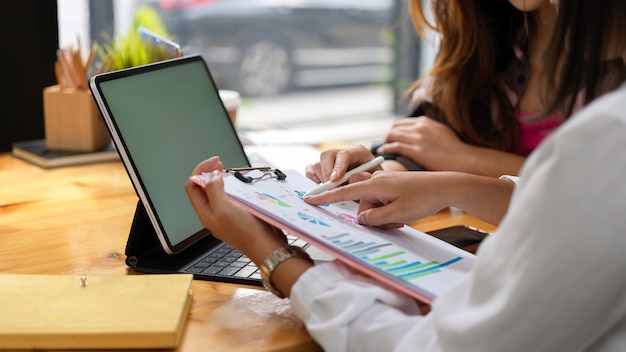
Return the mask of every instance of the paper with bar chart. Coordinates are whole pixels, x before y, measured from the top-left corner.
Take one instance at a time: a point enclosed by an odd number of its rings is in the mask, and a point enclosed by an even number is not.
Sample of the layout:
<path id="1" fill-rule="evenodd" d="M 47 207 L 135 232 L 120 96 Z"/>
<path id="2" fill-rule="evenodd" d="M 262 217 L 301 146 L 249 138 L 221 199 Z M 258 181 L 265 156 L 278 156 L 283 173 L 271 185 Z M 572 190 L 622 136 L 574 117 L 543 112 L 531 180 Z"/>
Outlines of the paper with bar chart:
<path id="1" fill-rule="evenodd" d="M 248 209 L 251 213 L 292 234 L 298 236 L 355 268 L 425 303 L 431 303 L 439 294 L 457 283 L 466 276 L 474 264 L 475 256 L 434 237 L 407 226 L 400 229 L 385 230 L 361 225 L 355 220 L 358 207 L 357 202 L 345 202 L 315 206 L 309 205 L 302 200 L 304 193 L 317 184 L 294 170 L 286 170 L 287 178 L 283 182 L 266 176 L 250 183 L 245 183 L 230 174 L 224 173 L 225 190 L 230 197 Z M 259 171 L 253 171 L 258 176 L 262 176 Z"/>

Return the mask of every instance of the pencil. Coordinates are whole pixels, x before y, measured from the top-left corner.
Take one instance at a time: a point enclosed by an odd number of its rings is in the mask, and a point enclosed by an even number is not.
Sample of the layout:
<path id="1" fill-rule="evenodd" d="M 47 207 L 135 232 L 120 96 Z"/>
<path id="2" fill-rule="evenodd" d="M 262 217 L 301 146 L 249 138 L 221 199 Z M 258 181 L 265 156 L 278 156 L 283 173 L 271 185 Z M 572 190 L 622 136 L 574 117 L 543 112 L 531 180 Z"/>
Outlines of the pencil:
<path id="1" fill-rule="evenodd" d="M 84 64 L 84 68 L 85 72 L 88 72 L 90 66 L 92 61 L 95 54 L 95 48 L 93 45 L 90 49 L 90 51 L 87 59 Z"/>
<path id="2" fill-rule="evenodd" d="M 77 88 L 82 89 L 87 89 L 87 83 L 86 72 L 85 72 L 81 56 L 79 50 L 73 50 L 71 53 L 72 63 L 78 80 L 77 83 L 78 83 Z"/>
<path id="3" fill-rule="evenodd" d="M 65 52 L 66 51 L 61 51 L 60 60 L 61 58 L 61 63 L 67 82 L 66 88 L 76 88 L 78 84 L 77 83 L 77 77 L 76 79 L 75 74 L 72 63 L 70 63 L 70 62 Z"/>
<path id="4" fill-rule="evenodd" d="M 58 86 L 59 84 L 60 89 L 64 89 L 65 87 L 63 74 L 61 66 L 61 64 L 58 60 L 56 63 L 55 61 L 55 73 L 57 81 Z"/>

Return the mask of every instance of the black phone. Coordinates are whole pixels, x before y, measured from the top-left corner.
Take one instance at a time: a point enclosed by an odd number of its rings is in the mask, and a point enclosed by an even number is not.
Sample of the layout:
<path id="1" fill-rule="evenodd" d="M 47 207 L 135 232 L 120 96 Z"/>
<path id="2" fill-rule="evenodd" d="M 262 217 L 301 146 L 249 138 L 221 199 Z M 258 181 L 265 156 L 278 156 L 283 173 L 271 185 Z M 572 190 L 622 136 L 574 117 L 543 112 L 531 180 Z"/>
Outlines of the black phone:
<path id="1" fill-rule="evenodd" d="M 449 227 L 431 231 L 427 233 L 442 240 L 455 246 L 474 253 L 484 238 L 491 234 L 476 228 L 464 225 L 457 225 Z"/>

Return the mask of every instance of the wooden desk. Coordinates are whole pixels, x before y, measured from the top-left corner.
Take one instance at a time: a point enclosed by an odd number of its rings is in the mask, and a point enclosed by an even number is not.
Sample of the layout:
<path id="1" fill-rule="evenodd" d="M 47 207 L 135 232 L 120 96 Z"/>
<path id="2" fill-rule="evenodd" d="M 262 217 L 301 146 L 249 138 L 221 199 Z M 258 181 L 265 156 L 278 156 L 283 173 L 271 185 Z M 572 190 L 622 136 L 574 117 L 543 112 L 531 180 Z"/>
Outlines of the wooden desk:
<path id="1" fill-rule="evenodd" d="M 137 273 L 125 266 L 124 248 L 138 199 L 123 166 L 119 161 L 46 170 L 12 157 L 11 153 L 0 153 L 0 273 L 100 275 L 124 275 Z M 288 300 L 280 300 L 258 287 L 193 280 L 194 298 L 182 342 L 177 351 L 319 351 L 318 347 L 310 338 L 303 325 L 291 312 Z M 494 227 L 460 212 L 447 210 L 412 225 L 424 232 L 457 224 L 467 224 L 491 232 Z"/>

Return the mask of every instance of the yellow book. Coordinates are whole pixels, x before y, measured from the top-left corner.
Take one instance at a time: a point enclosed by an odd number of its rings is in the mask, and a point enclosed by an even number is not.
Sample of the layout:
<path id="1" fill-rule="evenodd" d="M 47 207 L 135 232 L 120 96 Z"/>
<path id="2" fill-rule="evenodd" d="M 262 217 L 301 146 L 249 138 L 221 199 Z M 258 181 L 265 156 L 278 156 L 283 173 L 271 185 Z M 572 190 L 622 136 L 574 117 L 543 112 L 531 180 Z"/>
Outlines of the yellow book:
<path id="1" fill-rule="evenodd" d="M 0 274 L 0 349 L 149 349 L 178 347 L 191 302 L 191 283 L 193 278 L 192 274 L 102 276 L 4 274 Z"/>

